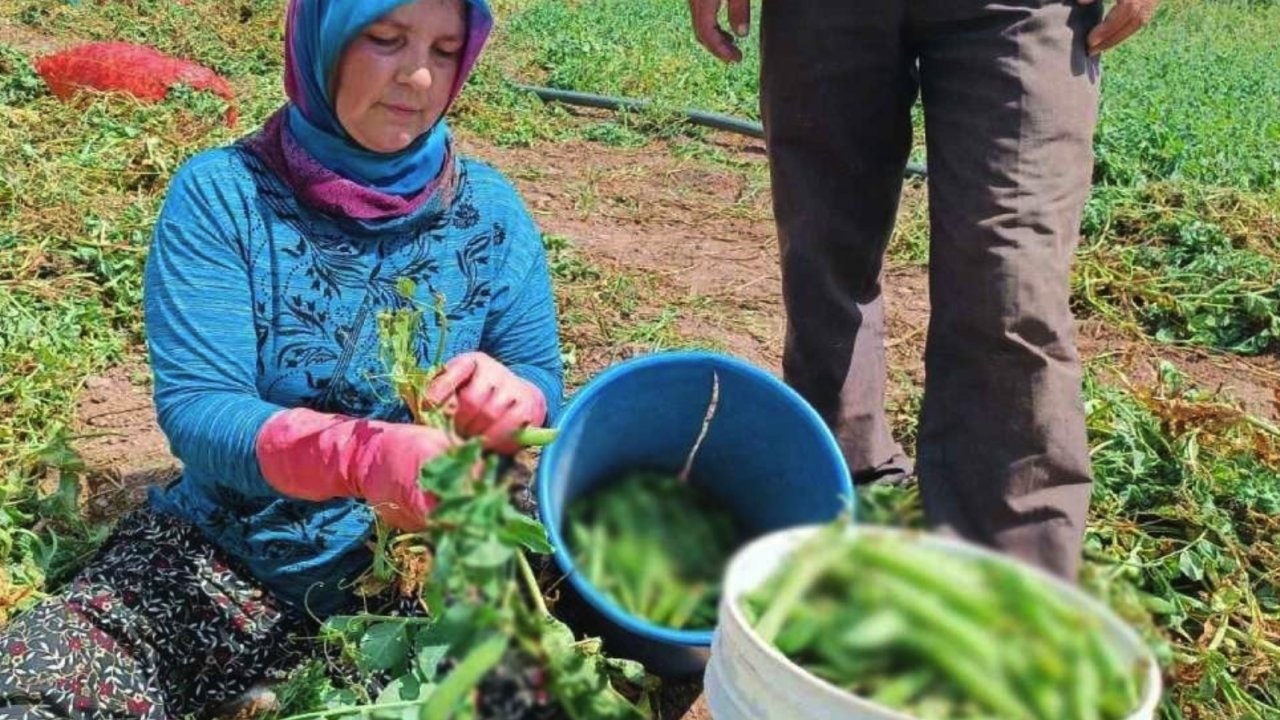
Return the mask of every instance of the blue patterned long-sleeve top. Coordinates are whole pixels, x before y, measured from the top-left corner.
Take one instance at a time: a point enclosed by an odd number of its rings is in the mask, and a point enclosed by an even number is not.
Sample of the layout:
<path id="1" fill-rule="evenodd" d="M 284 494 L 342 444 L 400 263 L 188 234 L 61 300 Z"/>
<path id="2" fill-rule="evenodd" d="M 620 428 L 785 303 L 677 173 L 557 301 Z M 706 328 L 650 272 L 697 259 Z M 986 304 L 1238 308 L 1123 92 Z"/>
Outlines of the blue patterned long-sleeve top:
<path id="1" fill-rule="evenodd" d="M 264 423 L 280 409 L 296 407 L 394 421 L 408 421 L 408 413 L 383 377 L 377 330 L 378 312 L 406 306 L 396 287 L 400 277 L 415 280 L 419 305 L 430 308 L 435 292 L 444 294 L 449 322 L 445 357 L 476 349 L 489 354 L 541 389 L 553 414 L 562 397 L 562 374 L 552 290 L 541 236 L 513 188 L 492 167 L 462 158 L 451 202 L 429 204 L 408 216 L 372 223 L 328 216 L 300 205 L 288 188 L 249 151 L 233 146 L 204 152 L 187 162 L 174 178 L 157 222 L 144 280 L 144 310 L 158 420 L 184 470 L 175 484 L 151 492 L 152 507 L 192 522 L 282 600 L 322 615 L 335 611 L 350 597 L 343 588 L 366 568 L 373 515 L 364 503 L 346 498 L 317 504 L 285 498 L 267 485 L 255 457 L 255 439 Z M 434 356 L 435 323 L 422 331 L 421 358 Z"/>

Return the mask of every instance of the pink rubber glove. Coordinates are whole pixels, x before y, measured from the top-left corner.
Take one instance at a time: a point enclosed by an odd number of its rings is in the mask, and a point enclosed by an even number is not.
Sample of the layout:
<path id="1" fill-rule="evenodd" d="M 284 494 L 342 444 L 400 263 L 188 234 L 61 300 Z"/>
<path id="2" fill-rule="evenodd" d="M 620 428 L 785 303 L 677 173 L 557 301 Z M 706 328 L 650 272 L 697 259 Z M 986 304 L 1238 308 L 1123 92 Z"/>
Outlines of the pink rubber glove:
<path id="1" fill-rule="evenodd" d="M 543 393 L 536 386 L 512 373 L 506 366 L 484 353 L 472 352 L 457 356 L 447 362 L 444 371 L 434 379 L 428 391 L 428 400 L 434 404 L 450 403 L 456 394 L 454 417 L 455 430 L 464 437 L 482 437 L 485 448 L 504 454 L 514 454 L 521 448 L 513 439 L 514 434 L 523 427 L 539 425 L 546 420 L 547 406 Z"/>
<path id="2" fill-rule="evenodd" d="M 296 408 L 277 413 L 264 426 L 256 439 L 256 453 L 263 474 L 269 484 L 280 493 L 293 498 L 316 502 L 345 497 L 363 498 L 388 524 L 405 531 L 420 531 L 438 499 L 421 490 L 418 483 L 420 469 L 424 463 L 449 449 L 453 442 L 445 432 L 421 426 L 360 419 Z"/>

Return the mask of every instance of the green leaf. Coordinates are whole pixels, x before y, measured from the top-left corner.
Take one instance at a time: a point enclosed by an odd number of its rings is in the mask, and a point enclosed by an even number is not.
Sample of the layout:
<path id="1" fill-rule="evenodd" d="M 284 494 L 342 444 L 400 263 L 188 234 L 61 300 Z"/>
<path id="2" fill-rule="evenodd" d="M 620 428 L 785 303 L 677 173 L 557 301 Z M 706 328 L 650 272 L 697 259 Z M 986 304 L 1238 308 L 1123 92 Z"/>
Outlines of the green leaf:
<path id="1" fill-rule="evenodd" d="M 431 614 L 437 616 L 445 615 L 446 609 L 444 599 L 445 590 L 451 576 L 456 556 L 454 538 L 453 534 L 446 534 L 437 545 L 431 579 L 424 592 L 424 599 Z"/>
<path id="2" fill-rule="evenodd" d="M 649 676 L 643 664 L 635 661 L 618 658 L 606 658 L 605 663 L 611 674 L 637 687 L 645 687 L 649 682 Z"/>
<path id="3" fill-rule="evenodd" d="M 1179 569 L 1184 576 L 1194 581 L 1201 581 L 1204 576 L 1203 566 L 1201 560 L 1195 553 L 1188 551 L 1181 554 L 1179 560 Z"/>
<path id="4" fill-rule="evenodd" d="M 49 540 L 48 544 L 40 536 L 27 532 L 20 536 L 18 543 L 31 562 L 43 572 L 48 572 L 57 556 L 59 537 L 56 533 L 48 535 Z"/>
<path id="5" fill-rule="evenodd" d="M 542 643 L 550 654 L 556 654 L 570 652 L 575 643 L 575 636 L 567 624 L 553 617 L 547 616 L 540 630 Z"/>
<path id="6" fill-rule="evenodd" d="M 422 700 L 424 703 L 431 686 L 424 686 L 418 679 L 411 675 L 406 675 L 394 679 L 378 696 L 374 704 L 381 705 Z M 421 706 L 408 706 L 385 709 L 373 709 L 369 715 L 376 720 L 413 720 L 418 716 Z"/>
<path id="7" fill-rule="evenodd" d="M 1141 602 L 1150 612 L 1160 615 L 1171 615 L 1177 612 L 1177 606 L 1172 602 L 1165 598 L 1147 593 L 1140 593 L 1140 598 Z"/>
<path id="8" fill-rule="evenodd" d="M 320 632 L 321 638 L 347 637 L 358 633 L 370 623 L 359 616 L 343 615 L 334 615 L 327 619 L 322 626 Z"/>
<path id="9" fill-rule="evenodd" d="M 445 499 L 452 498 L 462 493 L 468 487 L 473 466 L 481 459 L 482 447 L 478 441 L 472 441 L 452 448 L 447 452 L 434 458 L 422 467 L 420 475 L 420 487 Z"/>
<path id="10" fill-rule="evenodd" d="M 359 663 L 362 669 L 369 671 L 392 670 L 405 665 L 409 642 L 404 622 L 383 622 L 372 626 L 367 629 L 360 645 L 361 655 Z"/>
<path id="11" fill-rule="evenodd" d="M 548 539 L 545 527 L 538 521 L 523 514 L 509 504 L 504 506 L 504 524 L 500 532 L 501 539 L 508 544 L 518 544 L 535 553 L 544 554 L 551 554 L 554 550 Z"/>
<path id="12" fill-rule="evenodd" d="M 56 491 L 40 499 L 40 512 L 47 517 L 63 519 L 73 519 L 78 518 L 78 499 L 80 486 L 79 479 L 76 473 L 65 470 L 59 473 L 58 487 Z"/>
<path id="13" fill-rule="evenodd" d="M 416 649 L 415 662 L 422 677 L 434 680 L 437 675 L 437 667 L 448 655 L 451 649 L 463 644 L 467 640 L 480 617 L 478 612 L 464 605 L 455 605 L 447 609 L 436 622 L 416 635 L 414 644 Z"/>
<path id="14" fill-rule="evenodd" d="M 390 537 L 390 533 L 383 523 L 376 523 L 374 528 L 376 536 L 372 564 L 372 571 L 375 578 L 384 582 L 389 582 L 396 576 L 396 571 L 387 556 L 387 548 Z"/>
<path id="15" fill-rule="evenodd" d="M 464 556 L 461 560 L 465 566 L 473 568 L 495 568 L 513 559 L 516 550 L 492 537 L 482 542 Z"/>
<path id="16" fill-rule="evenodd" d="M 447 658 L 451 645 L 446 643 L 422 646 L 417 652 L 415 660 L 419 674 L 423 677 L 432 680 L 437 679 L 439 665 Z"/>
<path id="17" fill-rule="evenodd" d="M 73 472 L 81 472 L 85 470 L 85 465 L 81 456 L 72 446 L 67 430 L 64 426 L 58 423 L 51 428 L 51 438 L 38 452 L 38 456 L 41 463 L 52 468 Z"/>
<path id="18" fill-rule="evenodd" d="M 348 688 L 336 689 L 338 688 L 331 688 L 322 694 L 321 699 L 321 704 L 324 709 L 331 709 L 335 710 L 360 704 L 360 699 L 352 689 Z M 341 717 L 336 715 L 331 717 Z"/>
<path id="19" fill-rule="evenodd" d="M 489 638 L 472 650 L 435 689 L 426 704 L 422 706 L 419 716 L 420 720 L 446 720 L 453 717 L 460 705 L 479 684 L 487 673 L 501 661 L 509 642 L 506 636 L 499 634 Z"/>
<path id="20" fill-rule="evenodd" d="M 606 665 L 599 656 L 582 654 L 574 650 L 551 656 L 549 664 L 550 689 L 554 697 L 566 710 L 571 717 L 595 720 L 640 720 L 647 715 L 618 692 L 609 682 Z"/>

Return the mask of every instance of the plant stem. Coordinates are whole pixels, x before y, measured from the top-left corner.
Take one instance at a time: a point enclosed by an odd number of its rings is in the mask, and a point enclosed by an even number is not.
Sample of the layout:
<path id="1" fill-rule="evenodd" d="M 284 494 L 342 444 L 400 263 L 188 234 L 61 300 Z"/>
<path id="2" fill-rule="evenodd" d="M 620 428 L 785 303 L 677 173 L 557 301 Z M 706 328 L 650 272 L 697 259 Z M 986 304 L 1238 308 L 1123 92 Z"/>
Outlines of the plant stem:
<path id="1" fill-rule="evenodd" d="M 388 703 L 346 706 L 290 716 L 281 720 L 308 720 L 312 718 L 321 718 L 337 716 L 346 716 L 358 714 L 363 716 L 367 711 L 374 710 L 380 711 L 423 706 L 430 698 L 417 700 Z"/>
<path id="2" fill-rule="evenodd" d="M 436 350 L 433 361 L 433 368 L 441 368 L 444 363 L 444 355 L 447 343 L 449 328 L 448 317 L 445 311 L 445 298 L 443 294 L 436 293 L 435 299 L 434 314 L 437 320 L 439 331 Z"/>
<path id="3" fill-rule="evenodd" d="M 1269 641 L 1264 637 L 1252 635 L 1239 629 L 1234 626 L 1228 625 L 1226 630 L 1227 634 L 1238 641 L 1254 645 L 1263 650 L 1271 654 L 1280 655 L 1280 647 Z"/>
<path id="4" fill-rule="evenodd" d="M 406 624 L 421 625 L 429 625 L 435 623 L 438 618 L 430 617 L 395 616 L 360 613 L 361 614 L 346 616 L 350 622 L 354 623 L 358 622 L 363 624 L 399 622 Z"/>
<path id="5" fill-rule="evenodd" d="M 526 427 L 517 431 L 514 435 L 514 439 L 517 444 L 524 447 L 544 447 L 554 441 L 558 435 L 558 431 L 550 428 L 534 427 Z"/>
<path id="6" fill-rule="evenodd" d="M 526 588 L 533 599 L 536 608 L 541 615 L 545 618 L 551 617 L 531 566 L 528 561 L 523 552 L 517 551 L 516 556 L 519 569 L 522 578 L 526 584 Z"/>

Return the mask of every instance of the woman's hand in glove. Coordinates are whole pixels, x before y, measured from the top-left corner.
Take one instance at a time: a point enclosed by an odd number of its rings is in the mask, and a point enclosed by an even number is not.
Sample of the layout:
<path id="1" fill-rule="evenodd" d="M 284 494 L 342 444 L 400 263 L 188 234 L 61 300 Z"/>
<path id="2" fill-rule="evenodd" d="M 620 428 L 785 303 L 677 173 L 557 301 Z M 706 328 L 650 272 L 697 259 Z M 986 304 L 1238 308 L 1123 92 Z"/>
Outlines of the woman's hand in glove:
<path id="1" fill-rule="evenodd" d="M 419 487 L 420 467 L 453 446 L 454 440 L 443 431 L 416 425 L 360 419 L 296 408 L 276 414 L 264 426 L 257 437 L 256 452 L 265 480 L 276 490 L 287 497 L 317 502 L 344 497 L 363 498 L 388 524 L 405 531 L 422 530 L 437 499 Z"/>
<path id="2" fill-rule="evenodd" d="M 444 371 L 434 379 L 428 391 L 428 398 L 432 403 L 449 405 L 455 396 L 454 423 L 456 431 L 464 437 L 481 437 L 486 448 L 503 454 L 514 454 L 521 448 L 514 438 L 516 432 L 527 426 L 538 426 L 546 420 L 547 404 L 542 392 L 533 384 L 519 377 L 497 360 L 483 353 L 472 352 L 457 356 L 446 363 Z"/>

